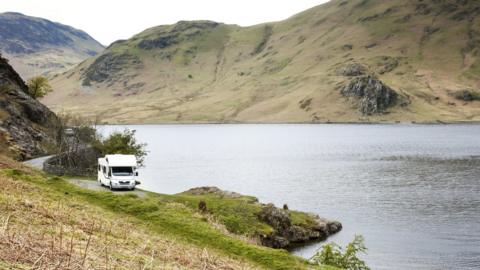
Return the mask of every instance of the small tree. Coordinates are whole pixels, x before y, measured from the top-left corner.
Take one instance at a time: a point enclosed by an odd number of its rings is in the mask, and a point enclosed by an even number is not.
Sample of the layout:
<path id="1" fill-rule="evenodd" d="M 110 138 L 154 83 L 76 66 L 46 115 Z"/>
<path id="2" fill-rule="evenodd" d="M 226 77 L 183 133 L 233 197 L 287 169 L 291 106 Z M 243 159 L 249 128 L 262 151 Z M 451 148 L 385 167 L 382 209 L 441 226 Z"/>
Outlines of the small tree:
<path id="1" fill-rule="evenodd" d="M 103 156 L 109 154 L 121 154 L 136 155 L 138 163 L 140 167 L 144 165 L 144 159 L 148 152 L 145 150 L 146 144 L 138 143 L 136 140 L 135 135 L 136 131 L 127 129 L 122 132 L 115 132 L 105 139 L 100 139 L 92 143 L 92 147 L 99 153 Z"/>
<path id="2" fill-rule="evenodd" d="M 54 91 L 53 90 L 47 78 L 43 76 L 38 76 L 32 78 L 28 80 L 27 84 L 28 88 L 28 93 L 32 98 L 37 99 L 43 97 L 50 92 Z"/>
<path id="3" fill-rule="evenodd" d="M 356 235 L 353 241 L 346 246 L 345 251 L 340 246 L 335 243 L 330 243 L 325 245 L 311 258 L 311 262 L 315 264 L 327 266 L 332 266 L 337 267 L 342 269 L 353 270 L 370 270 L 370 269 L 365 262 L 357 257 L 358 252 L 365 253 L 367 249 L 364 244 L 364 239 L 362 236 Z"/>

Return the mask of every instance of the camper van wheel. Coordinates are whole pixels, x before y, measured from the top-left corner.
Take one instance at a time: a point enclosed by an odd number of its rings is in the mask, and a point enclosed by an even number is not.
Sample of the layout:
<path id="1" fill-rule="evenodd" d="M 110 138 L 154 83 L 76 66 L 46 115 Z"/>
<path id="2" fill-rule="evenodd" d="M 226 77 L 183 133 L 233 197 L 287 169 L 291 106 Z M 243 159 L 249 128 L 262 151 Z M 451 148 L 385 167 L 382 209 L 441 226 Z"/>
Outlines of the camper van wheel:
<path id="1" fill-rule="evenodd" d="M 110 181 L 109 188 L 109 189 L 113 191 L 112 183 Z"/>

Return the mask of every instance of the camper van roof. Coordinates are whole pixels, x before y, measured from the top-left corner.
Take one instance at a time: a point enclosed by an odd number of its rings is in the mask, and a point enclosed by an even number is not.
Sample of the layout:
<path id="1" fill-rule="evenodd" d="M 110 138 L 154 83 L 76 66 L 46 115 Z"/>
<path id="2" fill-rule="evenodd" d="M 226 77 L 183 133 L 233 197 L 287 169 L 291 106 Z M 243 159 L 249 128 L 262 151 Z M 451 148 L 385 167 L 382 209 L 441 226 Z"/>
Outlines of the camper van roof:
<path id="1" fill-rule="evenodd" d="M 106 155 L 105 158 L 110 167 L 132 167 L 137 166 L 137 161 L 135 156 L 133 155 L 124 155 L 117 154 L 113 155 Z"/>

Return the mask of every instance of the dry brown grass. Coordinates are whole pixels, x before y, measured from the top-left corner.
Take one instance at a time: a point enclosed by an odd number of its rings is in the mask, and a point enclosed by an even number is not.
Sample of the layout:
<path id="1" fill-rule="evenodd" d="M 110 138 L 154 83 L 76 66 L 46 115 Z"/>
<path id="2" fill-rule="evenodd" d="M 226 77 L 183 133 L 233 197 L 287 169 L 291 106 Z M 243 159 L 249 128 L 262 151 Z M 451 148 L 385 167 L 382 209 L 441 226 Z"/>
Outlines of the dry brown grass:
<path id="1" fill-rule="evenodd" d="M 13 160 L 0 154 L 0 169 L 7 169 L 7 168 L 11 169 L 15 169 L 23 171 L 29 173 L 29 172 L 33 172 L 32 168 L 25 166 L 20 163 Z"/>
<path id="2" fill-rule="evenodd" d="M 2 188 L 0 192 L 0 268 L 13 269 L 172 269 L 251 269 L 256 268 L 246 263 L 235 260 L 214 252 L 181 243 L 172 238 L 150 232 L 132 219 L 119 216 L 98 208 L 73 199 L 69 201 L 60 201 L 50 194 L 44 194 L 41 189 L 27 183 L 16 181 L 0 172 L 0 184 Z"/>

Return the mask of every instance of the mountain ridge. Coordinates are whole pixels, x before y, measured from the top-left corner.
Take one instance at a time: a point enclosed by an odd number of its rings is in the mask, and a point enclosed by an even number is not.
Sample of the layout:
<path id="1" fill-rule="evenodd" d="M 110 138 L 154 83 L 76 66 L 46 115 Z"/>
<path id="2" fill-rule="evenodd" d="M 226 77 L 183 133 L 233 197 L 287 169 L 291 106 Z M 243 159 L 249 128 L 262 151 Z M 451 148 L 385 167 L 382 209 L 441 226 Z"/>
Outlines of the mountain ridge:
<path id="1" fill-rule="evenodd" d="M 67 25 L 62 24 L 41 18 L 28 16 L 17 12 L 0 13 L 0 50 L 22 76 L 22 77 L 27 78 L 37 75 L 49 75 L 69 68 L 89 57 L 94 56 L 104 49 L 102 45 L 85 32 Z"/>
<path id="2" fill-rule="evenodd" d="M 56 111 L 65 110 L 89 116 L 100 116 L 112 123 L 302 122 L 433 122 L 480 121 L 480 106 L 479 101 L 459 99 L 457 92 L 466 91 L 477 97 L 480 75 L 477 58 L 480 3 L 465 0 L 421 1 L 334 0 L 293 16 L 283 21 L 244 27 L 206 21 L 182 21 L 176 24 L 153 27 L 126 40 L 115 42 L 99 56 L 88 59 L 75 68 L 53 79 L 52 84 L 61 90 L 46 98 L 44 102 Z M 389 102 L 384 96 L 390 93 L 388 89 L 392 90 L 398 98 Z M 352 73 L 348 69 L 359 69 Z"/>

